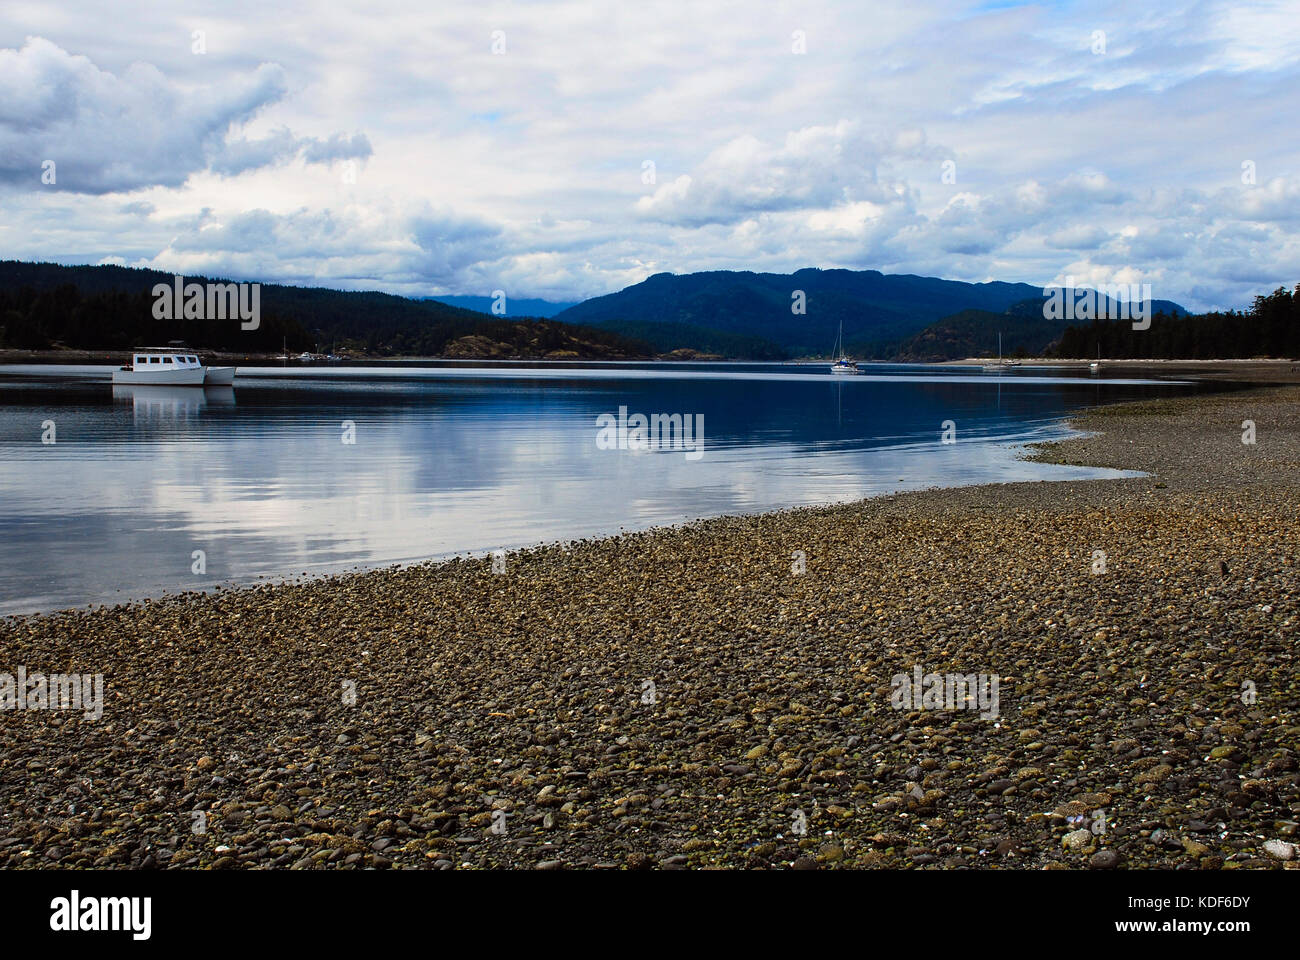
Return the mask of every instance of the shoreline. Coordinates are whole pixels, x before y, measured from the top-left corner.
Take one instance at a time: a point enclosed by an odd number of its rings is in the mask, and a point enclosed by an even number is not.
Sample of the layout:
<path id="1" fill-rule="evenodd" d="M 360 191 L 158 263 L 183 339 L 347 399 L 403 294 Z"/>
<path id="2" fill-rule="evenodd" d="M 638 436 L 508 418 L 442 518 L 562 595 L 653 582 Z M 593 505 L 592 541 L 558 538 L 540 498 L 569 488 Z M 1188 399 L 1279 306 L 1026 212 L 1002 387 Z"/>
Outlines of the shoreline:
<path id="1" fill-rule="evenodd" d="M 519 356 L 348 356 L 329 363 L 322 358 L 304 362 L 294 356 L 283 362 L 276 353 L 256 354 L 184 348 L 220 365 L 283 366 L 295 369 L 326 368 L 379 362 L 401 364 L 431 362 L 451 364 L 492 363 L 518 363 L 568 365 L 640 363 L 688 364 L 693 363 L 744 363 L 818 367 L 830 363 L 829 359 L 800 357 L 777 361 L 735 359 L 683 350 L 641 358 L 558 358 Z M 1103 375 L 1109 371 L 1144 368 L 1172 376 L 1275 384 L 1300 383 L 1300 359 L 1218 359 L 1210 360 L 1120 359 L 1101 361 Z M 118 366 L 131 360 L 131 351 L 58 349 L 54 350 L 30 350 L 0 347 L 0 373 L 5 366 L 86 365 Z M 997 357 L 977 357 L 925 363 L 908 361 L 861 361 L 866 371 L 876 364 L 941 367 L 982 366 L 997 364 Z M 1093 361 L 1086 358 L 1072 359 L 1021 358 L 1015 361 L 1022 368 L 1059 368 L 1086 371 Z"/>
<path id="2" fill-rule="evenodd" d="M 1147 359 L 1102 359 L 1101 364 L 1101 375 L 1132 368 L 1147 368 L 1172 376 L 1207 379 L 1280 384 L 1300 383 L 1300 360 L 1274 359 L 1225 359 L 1203 360 Z M 1062 359 L 1024 358 L 1014 360 L 1023 368 L 1055 367 L 1088 370 L 1094 359 Z M 943 361 L 934 364 L 940 366 L 981 366 L 998 364 L 998 357 L 977 358 Z"/>
<path id="3" fill-rule="evenodd" d="M 1295 532 L 1300 515 L 1300 390 L 1272 388 L 1103 406 L 1066 421 L 1087 435 L 1038 446 L 1030 460 L 1146 471 L 1146 478 L 999 484 L 900 493 L 849 504 L 731 517 L 509 553 L 503 576 L 484 557 L 26 617 L 0 621 L 0 670 L 103 672 L 107 694 L 102 721 L 54 711 L 2 713 L 0 742 L 25 780 L 0 784 L 10 823 L 0 849 L 7 866 L 367 867 L 703 867 L 1246 868 L 1283 866 L 1262 844 L 1294 842 L 1299 799 L 1300 691 L 1291 651 L 1300 598 Z M 894 710 L 890 679 L 916 667 L 1000 677 L 1000 719 L 958 710 Z M 1242 419 L 1257 422 L 1256 445 L 1240 443 Z M 190 833 L 194 810 L 205 814 L 207 834 Z M 1106 549 L 1105 573 L 1094 573 L 1096 549 Z M 93 781 L 91 810 L 75 802 Z M 808 831 L 790 832 L 802 810 Z M 1258 702 L 1240 699 L 1249 680 Z"/>

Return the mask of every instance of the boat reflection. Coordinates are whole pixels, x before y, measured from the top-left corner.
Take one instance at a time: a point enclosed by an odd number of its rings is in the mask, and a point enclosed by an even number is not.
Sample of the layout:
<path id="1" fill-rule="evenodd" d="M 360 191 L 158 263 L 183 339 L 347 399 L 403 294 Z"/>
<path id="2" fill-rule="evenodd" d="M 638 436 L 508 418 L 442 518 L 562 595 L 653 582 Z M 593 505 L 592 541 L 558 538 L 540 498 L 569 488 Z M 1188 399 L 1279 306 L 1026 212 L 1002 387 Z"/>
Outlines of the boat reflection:
<path id="1" fill-rule="evenodd" d="M 171 420 L 188 419 L 196 416 L 208 406 L 233 406 L 235 402 L 233 386 L 221 386 L 198 388 L 183 386 L 146 385 L 129 385 L 113 384 L 112 393 L 115 402 L 131 402 L 135 420 Z"/>

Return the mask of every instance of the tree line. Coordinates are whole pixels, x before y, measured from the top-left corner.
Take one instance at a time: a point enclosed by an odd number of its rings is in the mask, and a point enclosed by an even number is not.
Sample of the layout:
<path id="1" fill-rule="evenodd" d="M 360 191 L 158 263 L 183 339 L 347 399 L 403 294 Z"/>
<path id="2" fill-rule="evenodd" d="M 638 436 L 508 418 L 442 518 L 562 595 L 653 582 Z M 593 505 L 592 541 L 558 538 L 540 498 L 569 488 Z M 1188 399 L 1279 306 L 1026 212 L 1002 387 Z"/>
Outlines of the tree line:
<path id="1" fill-rule="evenodd" d="M 1292 292 L 1281 286 L 1271 294 L 1256 296 L 1249 309 L 1191 315 L 1170 315 L 1160 312 L 1153 314 L 1149 329 L 1135 330 L 1130 319 L 1094 320 L 1089 325 L 1068 327 L 1050 355 L 1066 358 L 1161 359 L 1248 359 L 1254 357 L 1300 358 L 1300 284 Z"/>
<path id="2" fill-rule="evenodd" d="M 374 356 L 408 355 L 439 356 L 457 339 L 480 336 L 513 354 L 539 357 L 556 350 L 584 357 L 644 357 L 652 352 L 650 345 L 614 332 L 541 319 L 495 317 L 430 300 L 422 301 L 373 291 L 359 292 L 260 283 L 260 315 L 257 330 L 243 330 L 239 319 L 155 318 L 153 288 L 160 283 L 172 287 L 171 274 L 106 265 L 80 266 L 0 261 L 0 347 L 35 349 L 127 350 L 139 346 L 161 346 L 180 339 L 192 348 L 248 354 L 329 350 Z M 206 284 L 209 278 L 193 275 L 184 282 Z"/>

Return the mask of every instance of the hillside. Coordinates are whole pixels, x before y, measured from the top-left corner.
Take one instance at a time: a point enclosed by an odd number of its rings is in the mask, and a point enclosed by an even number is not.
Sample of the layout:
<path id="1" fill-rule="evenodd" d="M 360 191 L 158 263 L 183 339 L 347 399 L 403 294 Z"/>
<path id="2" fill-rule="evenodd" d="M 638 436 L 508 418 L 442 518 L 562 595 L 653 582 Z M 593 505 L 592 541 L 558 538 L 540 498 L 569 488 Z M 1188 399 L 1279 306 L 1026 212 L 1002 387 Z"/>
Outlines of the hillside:
<path id="1" fill-rule="evenodd" d="M 706 349 L 705 340 L 727 333 L 754 338 L 749 351 L 776 351 L 784 355 L 826 355 L 831 351 L 841 320 L 846 343 L 860 356 L 888 356 L 907 338 L 940 319 L 969 308 L 1000 312 L 1018 302 L 1041 295 L 1041 289 L 1028 284 L 995 282 L 977 284 L 908 275 L 886 275 L 876 271 L 822 270 L 809 268 L 788 275 L 722 271 L 676 275 L 661 273 L 616 293 L 588 300 L 558 314 L 559 320 L 650 338 L 653 326 L 682 325 L 677 334 L 689 338 L 676 346 Z M 806 297 L 806 314 L 792 313 L 792 293 L 801 289 Z"/>
<path id="2" fill-rule="evenodd" d="M 1213 312 L 1197 315 L 1171 315 L 1156 313 L 1148 330 L 1136 332 L 1128 321 L 1104 320 L 1069 327 L 1053 350 L 1054 355 L 1063 358 L 1090 358 L 1099 355 L 1105 359 L 1217 359 L 1300 358 L 1300 287 L 1299 283 L 1292 292 L 1281 286 L 1268 295 L 1257 295 L 1246 311 Z"/>
<path id="3" fill-rule="evenodd" d="M 1074 321 L 1048 319 L 1043 316 L 1043 298 L 1039 296 L 1012 305 L 1006 311 L 964 310 L 944 318 L 904 341 L 898 348 L 896 358 L 906 362 L 933 362 L 996 355 L 998 348 L 998 334 L 1002 334 L 1002 353 L 1008 357 L 1040 356 L 1059 342 Z M 1150 307 L 1151 315 L 1174 316 L 1187 313 L 1179 304 L 1164 300 L 1152 300 Z M 1118 303 L 1102 297 L 1105 308 L 1118 310 Z M 1119 321 L 1131 329 L 1131 320 Z"/>
<path id="4" fill-rule="evenodd" d="M 378 292 L 356 292 L 261 283 L 259 329 L 242 331 L 237 320 L 155 319 L 153 286 L 172 283 L 172 274 L 114 266 L 80 266 L 0 261 L 0 346 L 39 349 L 54 346 L 97 349 L 120 349 L 183 340 L 194 348 L 252 353 L 328 349 L 367 355 L 422 355 L 491 356 L 625 358 L 648 356 L 651 348 L 613 332 L 574 327 L 551 320 L 508 320 L 427 300 L 416 300 Z M 230 282 L 214 278 L 186 276 L 186 282 Z"/>

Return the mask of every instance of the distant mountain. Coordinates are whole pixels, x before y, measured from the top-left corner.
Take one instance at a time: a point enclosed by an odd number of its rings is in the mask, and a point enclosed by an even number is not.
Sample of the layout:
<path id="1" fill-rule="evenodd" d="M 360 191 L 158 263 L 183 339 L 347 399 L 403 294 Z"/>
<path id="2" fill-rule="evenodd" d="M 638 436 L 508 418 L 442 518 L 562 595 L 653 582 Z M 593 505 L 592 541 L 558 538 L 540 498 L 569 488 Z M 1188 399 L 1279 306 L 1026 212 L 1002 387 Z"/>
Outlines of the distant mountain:
<path id="1" fill-rule="evenodd" d="M 504 305 L 506 312 L 500 315 L 514 318 L 523 317 L 537 317 L 550 318 L 575 305 L 576 301 L 553 302 L 542 299 L 506 297 Z M 425 300 L 432 300 L 452 306 L 484 313 L 491 314 L 496 298 L 485 296 L 439 296 L 419 298 Z"/>
<path id="2" fill-rule="evenodd" d="M 184 339 L 193 348 L 255 353 L 319 349 L 369 355 L 625 358 L 649 357 L 652 348 L 613 332 L 572 326 L 549 319 L 517 320 L 495 317 L 429 300 L 418 300 L 377 292 L 354 292 L 260 283 L 260 326 L 254 331 L 242 331 L 238 320 L 155 319 L 152 291 L 157 283 L 172 285 L 171 273 L 114 266 L 65 266 L 56 264 L 0 261 L 0 346 L 38 349 L 53 346 L 90 349 L 123 349 Z M 215 278 L 186 275 L 186 283 L 229 282 Z"/>
<path id="3" fill-rule="evenodd" d="M 960 311 L 928 326 L 899 345 L 895 359 L 910 362 L 937 362 L 977 357 L 991 357 L 997 354 L 999 332 L 1002 336 L 1003 356 L 1039 356 L 1059 342 L 1068 328 L 1079 321 L 1062 319 L 1052 320 L 1044 317 L 1044 299 L 1040 292 L 1039 296 L 1019 302 L 1002 312 L 973 309 Z M 1148 317 L 1159 313 L 1172 316 L 1186 314 L 1186 310 L 1172 301 L 1154 299 L 1150 304 Z M 1119 303 L 1102 296 L 1098 302 L 1101 308 L 1119 313 Z"/>
<path id="4" fill-rule="evenodd" d="M 721 271 L 677 275 L 662 273 L 618 292 L 582 302 L 558 314 L 557 319 L 649 339 L 661 348 L 662 338 L 654 335 L 654 328 L 678 325 L 671 336 L 687 338 L 675 346 L 707 350 L 706 342 L 726 335 L 750 338 L 745 356 L 829 355 L 842 320 L 846 344 L 860 357 L 889 357 L 904 340 L 940 319 L 970 308 L 1000 313 L 1015 303 L 1042 296 L 1040 287 L 1021 283 L 970 283 L 907 275 L 888 275 L 875 271 L 824 270 L 808 268 L 788 275 Z M 797 290 L 804 294 L 806 313 L 792 312 Z"/>

